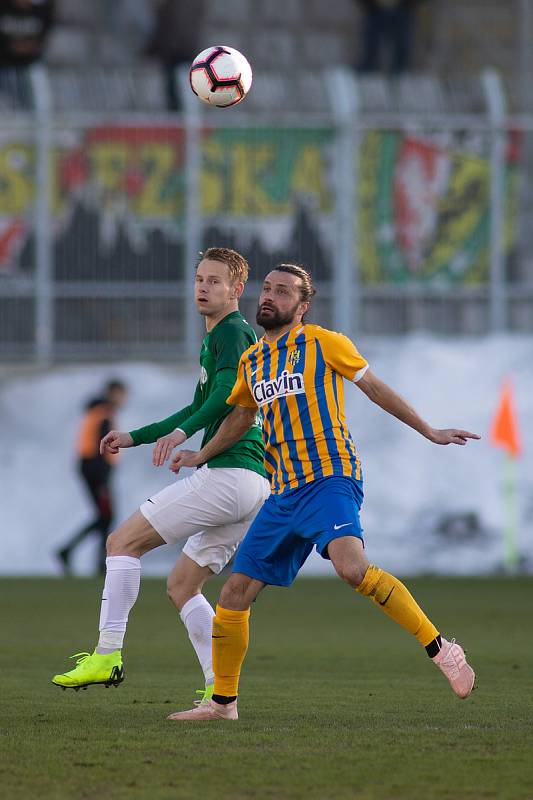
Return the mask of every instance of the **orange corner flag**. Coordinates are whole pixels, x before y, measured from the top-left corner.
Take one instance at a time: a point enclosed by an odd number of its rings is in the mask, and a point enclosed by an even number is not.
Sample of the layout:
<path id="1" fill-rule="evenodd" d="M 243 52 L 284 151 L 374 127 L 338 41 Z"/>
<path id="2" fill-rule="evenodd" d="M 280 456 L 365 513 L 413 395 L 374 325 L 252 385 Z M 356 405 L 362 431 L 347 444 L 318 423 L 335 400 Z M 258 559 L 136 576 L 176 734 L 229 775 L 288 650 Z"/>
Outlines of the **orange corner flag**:
<path id="1" fill-rule="evenodd" d="M 514 406 L 514 402 L 512 388 L 510 381 L 506 381 L 502 387 L 499 404 L 491 425 L 490 436 L 490 440 L 497 446 L 501 446 L 507 451 L 509 455 L 515 458 L 521 454 L 522 449 L 518 429 L 518 421 Z"/>

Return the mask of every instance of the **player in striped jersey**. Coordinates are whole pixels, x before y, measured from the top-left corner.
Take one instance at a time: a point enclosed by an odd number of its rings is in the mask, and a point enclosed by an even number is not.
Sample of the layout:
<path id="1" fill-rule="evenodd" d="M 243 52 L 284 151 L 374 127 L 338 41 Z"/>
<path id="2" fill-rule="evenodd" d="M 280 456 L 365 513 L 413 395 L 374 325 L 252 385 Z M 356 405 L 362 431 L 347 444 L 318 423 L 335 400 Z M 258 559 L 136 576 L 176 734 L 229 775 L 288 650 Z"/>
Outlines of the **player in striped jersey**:
<path id="1" fill-rule="evenodd" d="M 308 271 L 296 265 L 280 265 L 267 276 L 260 296 L 257 321 L 265 330 L 265 336 L 241 356 L 237 380 L 227 402 L 236 406 L 212 440 L 197 453 L 182 451 L 173 458 L 172 468 L 199 465 L 237 439 L 252 423 L 259 408 L 264 416 L 265 460 L 271 481 L 272 493 L 257 515 L 237 553 L 233 574 L 223 588 L 213 623 L 213 660 L 215 680 L 213 699 L 195 710 L 171 714 L 170 719 L 237 719 L 237 698 L 240 670 L 247 650 L 250 604 L 266 584 L 289 586 L 313 548 L 332 562 L 339 576 L 414 636 L 445 675 L 458 697 L 465 698 L 472 692 L 475 676 L 458 643 L 444 639 L 400 580 L 368 562 L 365 552 L 359 516 L 363 496 L 361 464 L 344 416 L 343 379 L 353 382 L 374 402 L 436 444 L 465 444 L 479 435 L 456 429 L 437 430 L 424 421 L 411 406 L 372 373 L 367 363 L 347 337 L 303 322 L 314 292 Z"/>
<path id="2" fill-rule="evenodd" d="M 266 455 L 266 468 L 270 475 L 273 493 L 278 494 L 302 487 L 311 481 L 334 475 L 361 480 L 361 464 L 344 417 L 343 375 L 356 381 L 364 375 L 368 365 L 347 337 L 315 325 L 299 324 L 271 345 L 265 338 L 260 346 L 248 352 L 246 359 L 241 362 L 242 393 L 238 396 L 252 407 L 256 405 L 264 411 L 265 440 L 268 444 Z M 252 397 L 248 399 L 245 384 L 252 387 Z M 311 395 L 306 389 L 309 385 L 315 388 Z"/>

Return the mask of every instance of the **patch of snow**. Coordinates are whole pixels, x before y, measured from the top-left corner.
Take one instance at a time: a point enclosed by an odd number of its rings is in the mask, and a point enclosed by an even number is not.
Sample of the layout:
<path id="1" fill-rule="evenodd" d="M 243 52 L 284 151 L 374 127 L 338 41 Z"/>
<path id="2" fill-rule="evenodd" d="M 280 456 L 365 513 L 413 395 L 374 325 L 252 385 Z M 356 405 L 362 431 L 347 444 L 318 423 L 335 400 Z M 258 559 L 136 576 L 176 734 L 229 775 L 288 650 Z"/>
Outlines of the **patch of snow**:
<path id="1" fill-rule="evenodd" d="M 355 386 L 344 384 L 348 422 L 362 459 L 365 484 L 365 500 L 361 516 L 369 560 L 395 573 L 485 574 L 504 568 L 504 453 L 489 443 L 488 433 L 504 377 L 512 378 L 524 450 L 516 465 L 518 491 L 519 547 L 524 569 L 533 570 L 533 343 L 531 338 L 505 335 L 480 339 L 449 340 L 417 335 L 405 338 L 371 339 L 358 343 L 374 372 L 401 394 L 435 427 L 459 427 L 482 434 L 483 439 L 465 446 L 436 447 L 370 402 Z M 78 421 L 85 402 L 111 377 L 120 377 L 131 387 L 128 402 L 118 417 L 120 429 L 128 430 L 165 417 L 190 402 L 198 375 L 197 366 L 163 366 L 146 363 L 57 367 L 47 372 L 4 378 L 0 385 L 0 523 L 3 534 L 0 574 L 59 574 L 54 551 L 90 517 L 91 509 L 75 470 L 74 443 Z M 116 522 L 126 519 L 140 503 L 175 478 L 166 468 L 152 467 L 150 445 L 124 451 L 115 474 Z M 163 547 L 143 558 L 143 570 L 149 574 L 167 574 L 180 548 Z M 93 572 L 96 543 L 88 541 L 81 546 L 74 560 L 75 571 L 84 575 Z M 314 553 L 302 573 L 329 574 L 332 566 Z M 474 521 L 472 530 L 460 526 L 466 520 Z M 193 449 L 199 446 L 199 434 L 189 443 Z"/>

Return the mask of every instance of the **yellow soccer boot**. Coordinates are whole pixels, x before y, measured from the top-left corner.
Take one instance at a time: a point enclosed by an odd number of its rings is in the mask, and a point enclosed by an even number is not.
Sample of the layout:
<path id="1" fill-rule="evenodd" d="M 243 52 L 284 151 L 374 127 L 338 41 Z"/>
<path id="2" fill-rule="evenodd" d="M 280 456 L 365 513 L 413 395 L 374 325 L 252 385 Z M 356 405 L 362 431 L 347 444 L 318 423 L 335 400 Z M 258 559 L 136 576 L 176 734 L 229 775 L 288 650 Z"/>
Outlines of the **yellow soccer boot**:
<path id="1" fill-rule="evenodd" d="M 52 682 L 64 689 L 71 688 L 77 690 L 81 688 L 85 689 L 90 685 L 117 686 L 124 680 L 124 669 L 120 649 L 108 654 L 90 653 L 77 653 L 69 658 L 77 658 L 75 668 L 65 673 L 53 676 Z"/>

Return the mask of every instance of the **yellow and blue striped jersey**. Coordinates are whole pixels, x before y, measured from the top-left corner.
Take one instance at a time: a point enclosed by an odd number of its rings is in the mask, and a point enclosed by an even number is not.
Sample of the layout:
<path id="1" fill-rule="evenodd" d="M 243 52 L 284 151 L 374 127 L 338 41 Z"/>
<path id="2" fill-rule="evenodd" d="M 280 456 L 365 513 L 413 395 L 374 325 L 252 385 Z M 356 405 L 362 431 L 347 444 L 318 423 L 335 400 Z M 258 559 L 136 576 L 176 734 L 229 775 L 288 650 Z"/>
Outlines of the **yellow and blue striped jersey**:
<path id="1" fill-rule="evenodd" d="M 266 466 L 273 494 L 282 494 L 285 490 L 298 488 L 316 479 L 333 475 L 351 476 L 358 480 L 361 476 L 360 460 L 346 423 L 344 408 L 343 378 L 356 382 L 368 368 L 367 361 L 361 356 L 352 342 L 345 336 L 313 324 L 300 324 L 272 342 L 262 339 L 244 352 L 240 359 L 237 380 L 227 400 L 228 404 L 260 409 L 263 416 Z"/>

